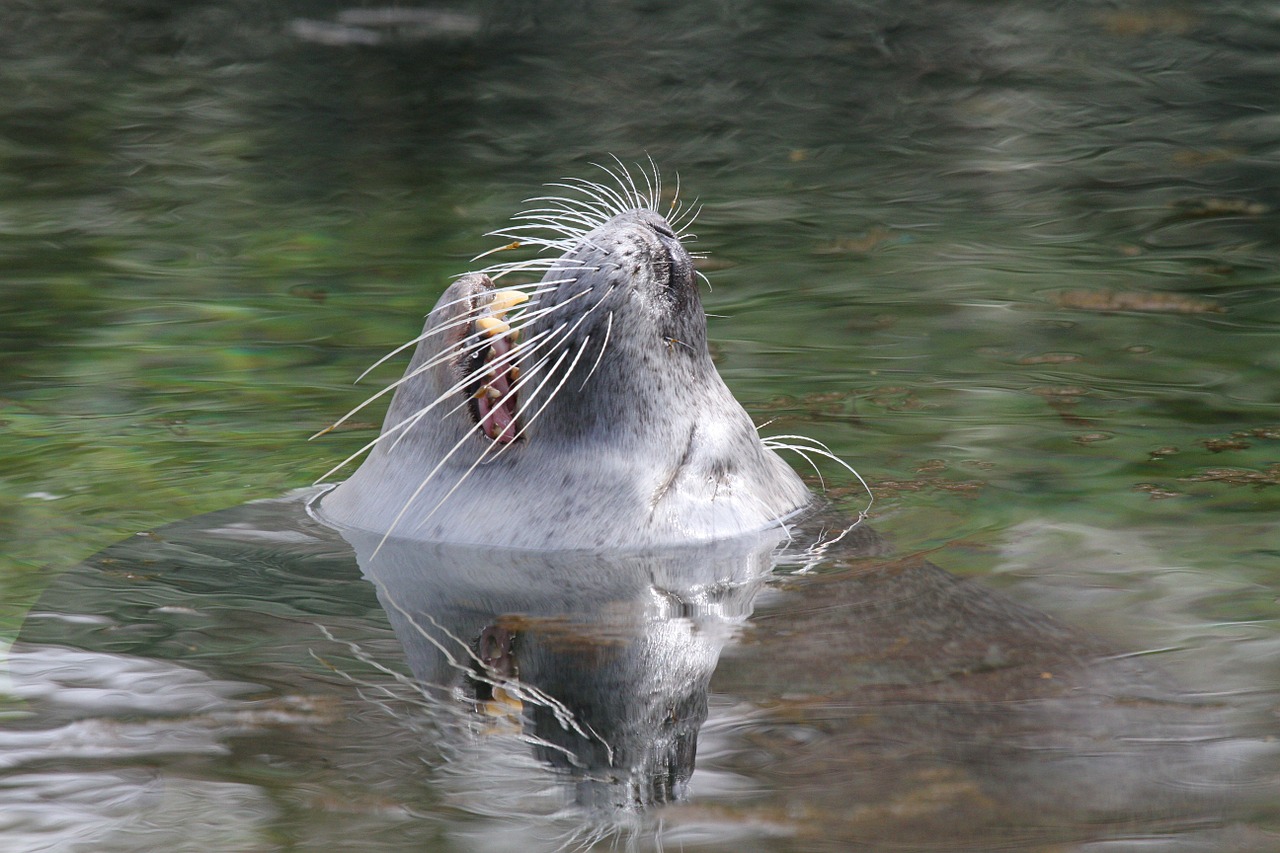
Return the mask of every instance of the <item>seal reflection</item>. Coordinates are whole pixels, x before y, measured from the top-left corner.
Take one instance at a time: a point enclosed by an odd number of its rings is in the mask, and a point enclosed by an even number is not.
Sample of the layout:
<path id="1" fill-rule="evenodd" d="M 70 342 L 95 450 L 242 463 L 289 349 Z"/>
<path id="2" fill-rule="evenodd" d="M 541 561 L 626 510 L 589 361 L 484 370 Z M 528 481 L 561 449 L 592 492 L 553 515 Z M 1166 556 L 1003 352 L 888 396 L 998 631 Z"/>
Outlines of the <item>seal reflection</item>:
<path id="1" fill-rule="evenodd" d="M 25 624 L 9 663 L 24 712 L 0 733 L 0 803 L 6 815 L 44 816 L 55 802 L 58 836 L 92 839 L 97 850 L 173 850 L 198 826 L 203 850 L 244 850 L 243 837 L 307 839 L 317 849 L 439 849 L 440 835 L 501 837 L 508 849 L 572 849 L 630 833 L 657 842 L 749 832 L 754 849 L 795 849 L 773 837 L 784 831 L 834 850 L 878 844 L 944 849 L 1032 849 L 1130 833 L 1133 827 L 1214 827 L 1275 802 L 1274 715 L 1237 697 L 1184 695 L 1164 674 L 1046 616 L 909 555 L 887 560 L 885 544 L 861 525 L 820 555 L 803 546 L 829 527 L 821 515 L 799 521 L 784 548 L 780 532 L 693 548 L 603 554 L 446 546 L 389 539 L 376 554 L 378 534 L 339 533 L 308 518 L 302 506 L 315 491 L 190 519 L 121 542 L 58 578 Z M 234 808 L 236 843 L 220 844 L 226 822 L 208 819 Z M 138 826 L 175 828 L 162 844 L 137 838 Z M 1215 835 L 1202 849 L 1275 849 L 1245 844 Z M 16 848 L 39 849 L 49 834 L 41 830 Z M 68 785 L 79 791 L 76 811 L 62 806 Z"/>
<path id="2" fill-rule="evenodd" d="M 354 548 L 364 576 L 374 584 L 417 681 L 446 701 L 460 701 L 475 709 L 469 731 L 454 736 L 523 744 L 573 785 L 575 802 L 595 810 L 634 809 L 681 799 L 693 771 L 699 730 L 707 715 L 707 688 L 723 647 L 750 614 L 753 599 L 773 566 L 773 556 L 785 534 L 778 530 L 708 546 L 631 553 L 555 552 L 430 544 L 347 529 L 340 532 Z M 484 775 L 484 766 L 452 766 L 454 772 Z M 490 749 L 466 754 L 493 757 Z"/>

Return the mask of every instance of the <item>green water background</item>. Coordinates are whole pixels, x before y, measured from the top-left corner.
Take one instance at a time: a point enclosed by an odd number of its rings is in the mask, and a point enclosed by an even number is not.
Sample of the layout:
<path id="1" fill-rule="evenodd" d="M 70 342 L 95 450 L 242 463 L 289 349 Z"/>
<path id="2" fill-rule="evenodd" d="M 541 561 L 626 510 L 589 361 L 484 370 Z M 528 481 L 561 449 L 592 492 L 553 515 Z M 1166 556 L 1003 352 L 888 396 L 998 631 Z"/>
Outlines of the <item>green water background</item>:
<path id="1" fill-rule="evenodd" d="M 877 493 L 873 522 L 905 551 L 926 551 L 952 572 L 981 575 L 1056 613 L 1141 649 L 1166 648 L 1201 666 L 1204 683 L 1239 671 L 1236 688 L 1266 683 L 1275 669 L 1280 443 L 1280 213 L 1280 15 L 1267 3 L 742 3 L 455 4 L 458 18 L 368 23 L 341 3 L 62 2 L 0 8 L 0 481 L 0 625 L 12 630 L 50 579 L 111 542 L 174 520 L 304 486 L 375 434 L 378 411 L 350 430 L 306 440 L 398 373 L 398 362 L 353 388 L 360 370 L 415 332 L 436 296 L 524 200 L 561 176 L 600 177 L 591 162 L 653 160 L 702 204 L 696 248 L 706 252 L 713 351 L 728 383 L 768 433 L 809 433 L 856 466 Z M 829 467 L 833 495 L 858 509 L 856 482 Z"/>

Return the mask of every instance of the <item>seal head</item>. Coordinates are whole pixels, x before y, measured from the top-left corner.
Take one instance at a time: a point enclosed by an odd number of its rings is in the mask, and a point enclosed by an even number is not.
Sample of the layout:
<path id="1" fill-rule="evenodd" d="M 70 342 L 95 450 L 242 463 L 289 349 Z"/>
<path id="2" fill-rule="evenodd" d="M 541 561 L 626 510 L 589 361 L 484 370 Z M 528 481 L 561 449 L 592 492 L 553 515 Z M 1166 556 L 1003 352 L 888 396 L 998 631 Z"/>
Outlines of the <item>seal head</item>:
<path id="1" fill-rule="evenodd" d="M 493 280 L 525 264 L 500 265 L 464 276 L 447 289 L 428 318 L 405 376 L 398 383 L 381 434 L 355 475 L 323 497 L 315 513 L 328 523 L 423 540 L 539 549 L 644 548 L 709 541 L 769 528 L 809 503 L 812 497 L 795 472 L 761 441 L 750 418 L 719 377 L 708 352 L 705 321 L 691 259 L 676 228 L 654 210 L 640 206 L 603 216 L 595 205 L 593 228 L 567 227 L 587 218 L 557 211 L 562 236 L 542 243 L 564 252 L 544 263 L 542 281 L 521 289 L 497 289 Z"/>

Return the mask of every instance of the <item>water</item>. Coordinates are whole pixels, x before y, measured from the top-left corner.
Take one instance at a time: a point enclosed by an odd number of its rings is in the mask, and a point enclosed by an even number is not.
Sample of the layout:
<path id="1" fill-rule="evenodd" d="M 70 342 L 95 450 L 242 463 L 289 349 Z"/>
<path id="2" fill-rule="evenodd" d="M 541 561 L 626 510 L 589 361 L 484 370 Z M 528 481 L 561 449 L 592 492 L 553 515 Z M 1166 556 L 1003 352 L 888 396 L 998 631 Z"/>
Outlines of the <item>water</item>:
<path id="1" fill-rule="evenodd" d="M 1027 627 L 1027 661 L 1091 697 L 1146 690 L 1140 700 L 1060 703 L 1024 689 L 1007 706 L 937 688 L 982 659 L 989 630 L 943 583 L 929 612 L 885 608 L 887 622 L 911 619 L 913 649 L 939 649 L 932 661 L 897 653 L 859 602 L 902 600 L 860 558 L 748 586 L 712 657 L 696 770 L 684 802 L 636 814 L 624 838 L 669 849 L 1275 849 L 1278 186 L 1280 187 L 1280 20 L 1268 4 L 867 3 L 561 4 L 452 6 L 455 16 L 354 16 L 343 4 L 13 4 L 1 11 L 0 324 L 1 613 L 10 636 L 80 613 L 79 652 L 17 657 L 42 664 L 4 704 L 5 832 L 20 849 L 508 849 L 533 834 L 552 847 L 592 823 L 567 805 L 555 776 L 514 747 L 492 773 L 465 774 L 498 759 L 460 757 L 422 700 L 369 660 L 397 671 L 398 636 L 343 543 L 245 560 L 240 580 L 283 564 L 268 584 L 218 586 L 218 563 L 196 559 L 201 592 L 217 605 L 198 643 L 117 642 L 94 617 L 126 625 L 159 619 L 175 637 L 190 599 L 172 602 L 168 575 L 144 573 L 132 593 L 84 561 L 119 539 L 306 484 L 373 435 L 370 423 L 305 442 L 364 396 L 349 381 L 415 332 L 446 279 L 491 244 L 483 236 L 540 186 L 565 175 L 591 176 L 590 160 L 652 158 L 702 201 L 697 248 L 711 252 L 705 296 L 721 373 L 769 433 L 805 432 L 827 442 L 872 482 L 876 526 L 898 555 L 924 554 L 953 575 L 971 576 L 999 597 L 992 614 L 1026 605 L 1071 626 L 1072 638 L 1132 657 L 1081 672 Z M 824 469 L 832 494 L 855 512 L 856 484 Z M 985 644 L 949 657 L 942 647 L 956 633 Z M 387 706 L 352 677 L 401 690 Z M 1080 796 L 1080 787 L 1118 793 L 1113 803 Z M 886 685 L 936 685 L 892 696 Z"/>

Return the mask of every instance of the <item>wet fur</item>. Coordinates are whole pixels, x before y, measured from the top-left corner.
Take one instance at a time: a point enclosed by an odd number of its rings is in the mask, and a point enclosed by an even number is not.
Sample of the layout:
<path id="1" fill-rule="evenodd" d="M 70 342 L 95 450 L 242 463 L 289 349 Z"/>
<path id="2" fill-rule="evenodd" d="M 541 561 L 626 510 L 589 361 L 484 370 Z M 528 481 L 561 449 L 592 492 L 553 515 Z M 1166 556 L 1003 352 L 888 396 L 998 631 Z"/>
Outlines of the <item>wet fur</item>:
<path id="1" fill-rule="evenodd" d="M 714 369 L 707 347 L 706 324 L 690 256 L 682 245 L 694 212 L 673 200 L 665 218 L 656 212 L 662 190 L 656 173 L 643 173 L 643 191 L 626 169 L 606 170 L 617 186 L 579 181 L 555 185 L 575 195 L 531 200 L 541 205 L 515 217 L 516 224 L 494 235 L 511 240 L 503 250 L 532 245 L 552 255 L 493 265 L 453 282 L 428 318 L 405 377 L 387 389 L 395 393 L 381 434 L 355 475 L 322 499 L 317 514 L 327 523 L 431 541 L 537 548 L 640 548 L 716 540 L 775 526 L 813 500 L 800 479 L 774 452 L 775 448 L 826 455 L 825 449 L 792 436 L 766 443 Z M 476 330 L 476 319 L 490 314 L 500 278 L 532 271 L 545 273 L 536 284 L 501 285 L 529 296 L 518 316 L 504 317 L 512 350 L 496 359 L 502 370 L 517 365 L 515 440 L 496 442 L 468 410 L 468 392 L 489 375 L 472 365 L 492 340 Z"/>

